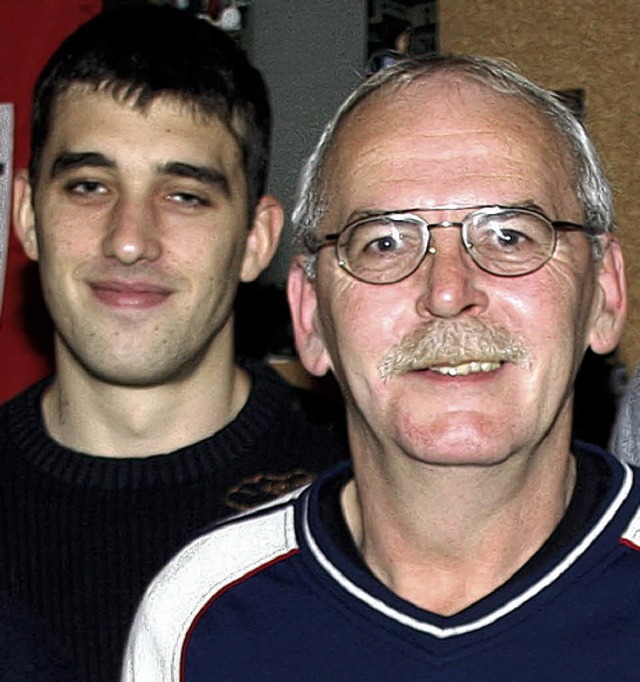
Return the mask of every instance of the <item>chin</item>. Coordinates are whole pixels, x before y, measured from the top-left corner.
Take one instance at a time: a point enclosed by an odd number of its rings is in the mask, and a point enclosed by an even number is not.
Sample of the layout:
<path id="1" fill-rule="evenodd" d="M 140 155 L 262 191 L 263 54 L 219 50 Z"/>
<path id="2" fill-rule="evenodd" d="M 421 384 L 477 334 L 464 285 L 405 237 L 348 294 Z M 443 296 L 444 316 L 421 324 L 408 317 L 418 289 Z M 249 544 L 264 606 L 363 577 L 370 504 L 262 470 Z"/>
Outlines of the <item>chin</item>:
<path id="1" fill-rule="evenodd" d="M 170 383 L 185 373 L 183 368 L 174 366 L 144 365 L 139 362 L 123 362 L 106 365 L 99 363 L 85 364 L 85 369 L 90 376 L 105 384 L 114 386 L 146 388 Z"/>
<path id="2" fill-rule="evenodd" d="M 498 466 L 508 459 L 510 453 L 501 452 L 494 449 L 490 451 L 460 447 L 453 449 L 443 447 L 438 449 L 433 449 L 428 451 L 418 452 L 413 455 L 414 459 L 428 465 L 436 467 L 485 467 Z"/>
<path id="3" fill-rule="evenodd" d="M 499 464 L 505 461 L 513 451 L 512 433 L 505 433 L 505 424 L 496 425 L 492 420 L 466 418 L 462 423 L 453 417 L 430 425 L 419 426 L 415 424 L 399 429 L 398 439 L 403 450 L 419 461 L 436 465 L 449 465 L 490 466 Z"/>

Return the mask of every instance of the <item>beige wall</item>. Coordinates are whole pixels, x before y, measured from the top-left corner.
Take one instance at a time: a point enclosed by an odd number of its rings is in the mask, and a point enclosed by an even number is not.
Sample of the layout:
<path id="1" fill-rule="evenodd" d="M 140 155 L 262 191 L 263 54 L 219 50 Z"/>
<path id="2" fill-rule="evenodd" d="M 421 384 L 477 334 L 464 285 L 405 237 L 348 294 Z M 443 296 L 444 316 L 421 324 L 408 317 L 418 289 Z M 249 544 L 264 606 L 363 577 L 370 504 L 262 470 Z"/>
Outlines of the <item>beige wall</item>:
<path id="1" fill-rule="evenodd" d="M 543 85 L 556 90 L 585 89 L 586 126 L 596 141 L 615 192 L 617 219 L 626 254 L 630 296 L 629 322 L 620 349 L 620 359 L 630 367 L 640 362 L 640 206 L 640 76 L 638 69 L 640 58 L 640 4 L 635 0 L 439 0 L 440 50 L 445 53 L 473 53 L 507 58 L 515 62 L 526 75 Z"/>

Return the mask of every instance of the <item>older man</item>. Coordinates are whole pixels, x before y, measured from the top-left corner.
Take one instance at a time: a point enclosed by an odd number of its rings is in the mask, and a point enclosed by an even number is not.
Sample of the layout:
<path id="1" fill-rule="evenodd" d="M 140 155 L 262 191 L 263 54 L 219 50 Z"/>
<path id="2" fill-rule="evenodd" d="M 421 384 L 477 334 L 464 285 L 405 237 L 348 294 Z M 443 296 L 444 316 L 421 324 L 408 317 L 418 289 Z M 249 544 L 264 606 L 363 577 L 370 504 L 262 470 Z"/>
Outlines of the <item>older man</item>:
<path id="1" fill-rule="evenodd" d="M 295 217 L 304 251 L 290 272 L 289 293 L 298 347 L 305 366 L 316 375 L 333 370 L 345 397 L 352 459 L 297 495 L 220 527 L 187 547 L 151 587 L 134 626 L 125 667 L 125 680 L 425 680 L 452 681 L 637 680 L 635 650 L 640 629 L 639 485 L 632 470 L 601 450 L 571 443 L 573 383 L 585 350 L 608 353 L 619 341 L 626 305 L 623 257 L 613 229 L 611 195 L 594 150 L 582 127 L 555 98 L 500 62 L 462 57 L 403 63 L 367 80 L 342 106 L 307 165 Z M 209 569 L 210 558 L 223 554 L 230 559 Z"/>

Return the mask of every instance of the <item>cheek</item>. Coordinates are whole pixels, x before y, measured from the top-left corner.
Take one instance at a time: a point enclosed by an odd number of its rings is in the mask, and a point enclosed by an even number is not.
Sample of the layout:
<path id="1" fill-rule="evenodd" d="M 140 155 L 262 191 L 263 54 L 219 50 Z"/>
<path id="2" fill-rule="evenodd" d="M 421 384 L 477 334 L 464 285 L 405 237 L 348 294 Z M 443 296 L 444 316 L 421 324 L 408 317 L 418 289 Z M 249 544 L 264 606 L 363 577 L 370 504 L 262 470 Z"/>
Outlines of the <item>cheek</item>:
<path id="1" fill-rule="evenodd" d="M 165 233 L 163 241 L 163 257 L 165 262 L 188 277 L 192 278 L 208 288 L 216 288 L 227 282 L 233 282 L 237 279 L 244 249 L 245 240 L 235 236 L 233 232 L 227 228 L 219 230 L 219 234 L 211 235 L 211 229 L 193 230 L 190 235 L 185 235 L 183 229 Z"/>
<path id="2" fill-rule="evenodd" d="M 82 217 L 67 211 L 57 211 L 46 204 L 37 211 L 37 229 L 40 269 L 43 274 L 49 271 L 64 271 L 74 267 L 83 262 L 100 255 L 102 242 L 104 235 L 104 222 L 94 217 Z"/>
<path id="3" fill-rule="evenodd" d="M 371 385 L 379 381 L 378 370 L 383 355 L 408 332 L 407 311 L 404 302 L 407 298 L 395 292 L 371 285 L 364 285 L 354 281 L 339 286 L 318 300 L 318 314 L 321 331 L 326 348 L 329 353 L 335 374 L 342 383 L 364 382 Z"/>
<path id="4" fill-rule="evenodd" d="M 549 270 L 548 276 L 530 280 L 528 292 L 519 291 L 504 297 L 504 308 L 511 311 L 508 327 L 523 338 L 530 354 L 532 372 L 527 375 L 531 390 L 541 381 L 562 391 L 567 390 L 578 370 L 587 347 L 594 305 L 594 281 L 589 271 L 580 273 L 572 268 Z"/>
<path id="5" fill-rule="evenodd" d="M 80 234 L 77 239 L 72 239 L 66 234 L 38 231 L 39 263 L 40 276 L 44 285 L 45 280 L 55 277 L 64 277 L 65 273 L 72 272 L 81 261 L 86 258 L 88 252 L 88 246 L 85 239 Z"/>
<path id="6" fill-rule="evenodd" d="M 220 278 L 238 279 L 245 250 L 248 233 L 244 225 L 239 225 L 229 221 L 218 226 L 213 235 L 210 226 L 206 226 L 198 243 L 193 245 L 192 253 L 202 253 L 202 260 L 207 262 L 208 269 L 214 268 Z"/>

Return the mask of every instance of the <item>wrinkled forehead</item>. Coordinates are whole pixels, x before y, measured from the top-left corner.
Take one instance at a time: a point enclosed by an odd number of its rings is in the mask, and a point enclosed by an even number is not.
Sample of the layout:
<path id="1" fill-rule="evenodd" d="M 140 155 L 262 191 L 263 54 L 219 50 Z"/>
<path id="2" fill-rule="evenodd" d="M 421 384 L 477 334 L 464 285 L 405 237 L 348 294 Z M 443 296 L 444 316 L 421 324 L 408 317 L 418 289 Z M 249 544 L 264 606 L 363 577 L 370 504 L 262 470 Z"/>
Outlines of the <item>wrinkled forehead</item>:
<path id="1" fill-rule="evenodd" d="M 408 187 L 414 202 L 421 200 L 432 206 L 455 197 L 446 194 L 464 194 L 494 174 L 506 192 L 549 192 L 551 203 L 576 195 L 572 160 L 568 145 L 554 128 L 532 104 L 515 96 L 501 93 L 458 74 L 440 74 L 399 87 L 386 85 L 363 100 L 342 119 L 326 158 L 325 173 L 325 189 L 333 202 L 346 195 L 357 202 L 359 195 L 393 193 L 401 181 Z M 427 195 L 429 182 L 438 196 Z M 420 183 L 426 183 L 423 194 L 417 189 Z M 498 201 L 499 196 L 486 198 Z"/>
<path id="2" fill-rule="evenodd" d="M 478 81 L 463 73 L 443 72 L 416 79 L 408 83 L 389 82 L 364 97 L 343 116 L 336 130 L 331 147 L 338 147 L 358 129 L 366 127 L 372 134 L 395 133 L 410 125 L 415 128 L 432 129 L 434 133 L 447 131 L 449 127 L 455 127 L 462 119 L 468 127 L 470 135 L 474 129 L 468 120 L 475 118 L 482 122 L 492 123 L 496 129 L 512 129 L 517 133 L 519 120 L 525 126 L 535 127 L 546 138 L 550 146 L 560 146 L 562 154 L 570 152 L 565 138 L 554 126 L 546 113 L 539 109 L 522 95 L 507 93 L 494 88 L 488 83 Z M 387 128 L 389 118 L 395 118 L 399 123 L 391 131 Z"/>

